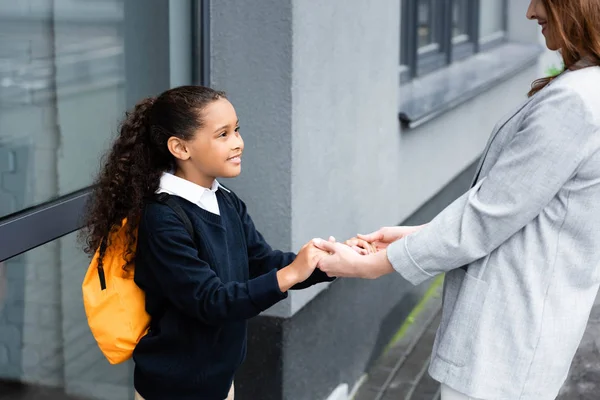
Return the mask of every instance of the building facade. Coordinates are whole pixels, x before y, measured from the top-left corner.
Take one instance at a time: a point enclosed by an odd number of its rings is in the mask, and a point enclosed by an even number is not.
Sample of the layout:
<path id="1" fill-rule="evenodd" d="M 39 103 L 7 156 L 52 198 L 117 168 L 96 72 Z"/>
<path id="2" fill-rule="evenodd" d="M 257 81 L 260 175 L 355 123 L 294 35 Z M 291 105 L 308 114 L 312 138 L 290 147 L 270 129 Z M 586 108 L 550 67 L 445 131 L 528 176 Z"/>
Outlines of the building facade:
<path id="1" fill-rule="evenodd" d="M 424 223 L 469 188 L 474 167 L 496 121 L 524 99 L 532 81 L 560 64 L 552 55 L 543 54 L 537 25 L 525 19 L 526 2 L 515 0 L 383 0 L 375 2 L 352 0 L 262 0 L 254 1 L 212 0 L 0 0 L 0 389 L 18 393 L 37 391 L 62 398 L 133 399 L 131 363 L 111 367 L 100 353 L 88 329 L 81 301 L 81 284 L 88 262 L 75 236 L 92 179 L 126 109 L 142 98 L 182 84 L 207 84 L 226 91 L 239 116 L 246 145 L 243 175 L 226 182 L 247 204 L 257 226 L 274 248 L 296 251 L 311 238 L 332 236 L 343 239 L 387 225 Z M 370 364 L 379 356 L 429 285 L 414 288 L 396 275 L 373 281 L 342 279 L 297 293 L 250 322 L 248 359 L 236 379 L 237 399 L 309 400 L 350 398 Z"/>

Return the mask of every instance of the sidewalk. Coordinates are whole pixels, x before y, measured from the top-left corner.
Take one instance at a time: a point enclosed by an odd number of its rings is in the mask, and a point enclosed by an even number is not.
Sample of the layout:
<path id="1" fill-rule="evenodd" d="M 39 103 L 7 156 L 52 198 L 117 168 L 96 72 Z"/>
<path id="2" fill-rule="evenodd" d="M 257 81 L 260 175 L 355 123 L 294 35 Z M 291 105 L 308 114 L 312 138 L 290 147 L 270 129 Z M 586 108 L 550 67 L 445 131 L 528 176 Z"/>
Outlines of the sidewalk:
<path id="1" fill-rule="evenodd" d="M 427 371 L 431 349 L 440 318 L 441 302 L 441 284 L 432 289 L 429 297 L 419 306 L 419 310 L 409 318 L 413 318 L 401 330 L 400 338 L 394 342 L 371 370 L 353 400 L 440 400 L 440 385 L 430 377 Z M 590 320 L 581 344 L 573 362 L 569 376 L 557 400 L 596 400 L 600 398 L 600 296 L 598 296 L 591 314 Z"/>

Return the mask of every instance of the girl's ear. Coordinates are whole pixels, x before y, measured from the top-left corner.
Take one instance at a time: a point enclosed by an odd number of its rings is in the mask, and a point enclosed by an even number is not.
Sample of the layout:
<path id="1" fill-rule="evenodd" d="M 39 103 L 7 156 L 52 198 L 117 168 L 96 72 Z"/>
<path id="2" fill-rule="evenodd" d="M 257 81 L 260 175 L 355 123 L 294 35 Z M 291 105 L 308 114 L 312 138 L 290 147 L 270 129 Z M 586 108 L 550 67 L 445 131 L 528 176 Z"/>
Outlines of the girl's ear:
<path id="1" fill-rule="evenodd" d="M 170 152 L 175 158 L 182 160 L 188 160 L 190 157 L 190 155 L 186 145 L 185 141 L 174 136 L 172 136 L 167 140 L 167 145 Z"/>

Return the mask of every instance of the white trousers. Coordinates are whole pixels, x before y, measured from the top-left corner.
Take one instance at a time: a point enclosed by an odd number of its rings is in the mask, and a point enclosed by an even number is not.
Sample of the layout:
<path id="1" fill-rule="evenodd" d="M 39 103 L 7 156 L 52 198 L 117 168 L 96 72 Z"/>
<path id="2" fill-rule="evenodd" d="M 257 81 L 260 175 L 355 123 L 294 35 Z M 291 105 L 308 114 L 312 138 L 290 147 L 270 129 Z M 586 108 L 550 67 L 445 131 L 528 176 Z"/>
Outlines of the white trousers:
<path id="1" fill-rule="evenodd" d="M 442 383 L 441 388 L 441 400 L 480 400 L 468 396 L 458 392 L 448 386 Z"/>
<path id="2" fill-rule="evenodd" d="M 234 400 L 234 385 L 232 384 L 228 395 L 226 399 L 223 400 Z M 144 399 L 136 390 L 135 395 L 135 400 L 144 400 Z"/>

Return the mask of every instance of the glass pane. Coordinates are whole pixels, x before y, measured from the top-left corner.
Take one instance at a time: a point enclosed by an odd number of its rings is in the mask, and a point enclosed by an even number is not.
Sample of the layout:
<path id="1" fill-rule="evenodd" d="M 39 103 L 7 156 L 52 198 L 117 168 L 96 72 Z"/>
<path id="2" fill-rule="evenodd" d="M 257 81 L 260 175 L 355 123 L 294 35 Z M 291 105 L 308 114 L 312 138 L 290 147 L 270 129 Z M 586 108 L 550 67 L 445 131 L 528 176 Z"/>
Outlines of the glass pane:
<path id="1" fill-rule="evenodd" d="M 469 4 L 469 0 L 455 0 L 453 6 L 452 21 L 453 25 L 453 29 L 452 33 L 453 37 L 464 35 L 468 35 L 469 30 L 468 29 Z"/>
<path id="2" fill-rule="evenodd" d="M 433 43 L 434 42 L 433 27 L 433 17 L 432 0 L 419 0 L 418 3 L 418 47 L 423 47 Z"/>
<path id="3" fill-rule="evenodd" d="M 480 0 L 480 19 L 479 23 L 480 37 L 483 38 L 490 35 L 504 30 L 503 22 L 504 20 L 504 8 L 505 2 L 500 0 Z"/>
<path id="4" fill-rule="evenodd" d="M 5 1 L 0 2 L 0 128 L 0 217 L 90 185 L 97 163 L 97 157 L 103 150 L 124 105 L 123 35 L 121 31 L 123 16 L 123 1 L 59 1 L 27 2 L 27 7 L 20 6 L 19 2 Z"/>
<path id="5" fill-rule="evenodd" d="M 132 364 L 109 365 L 100 351 L 89 330 L 82 303 L 81 284 L 89 261 L 74 233 L 0 264 L 0 397 L 14 399 L 58 400 L 63 399 L 89 399 L 128 400 L 133 399 Z"/>
<path id="6" fill-rule="evenodd" d="M 72 192 L 90 185 L 99 165 L 99 158 L 114 134 L 126 108 L 141 97 L 169 88 L 169 55 L 168 42 L 160 39 L 168 35 L 169 26 L 160 7 L 147 8 L 145 0 L 54 0 L 18 1 L 3 0 L 0 6 L 0 217 Z M 150 65 L 141 61 L 147 59 L 147 54 L 152 54 L 158 60 Z M 154 72 L 160 68 L 165 71 L 161 76 Z"/>

